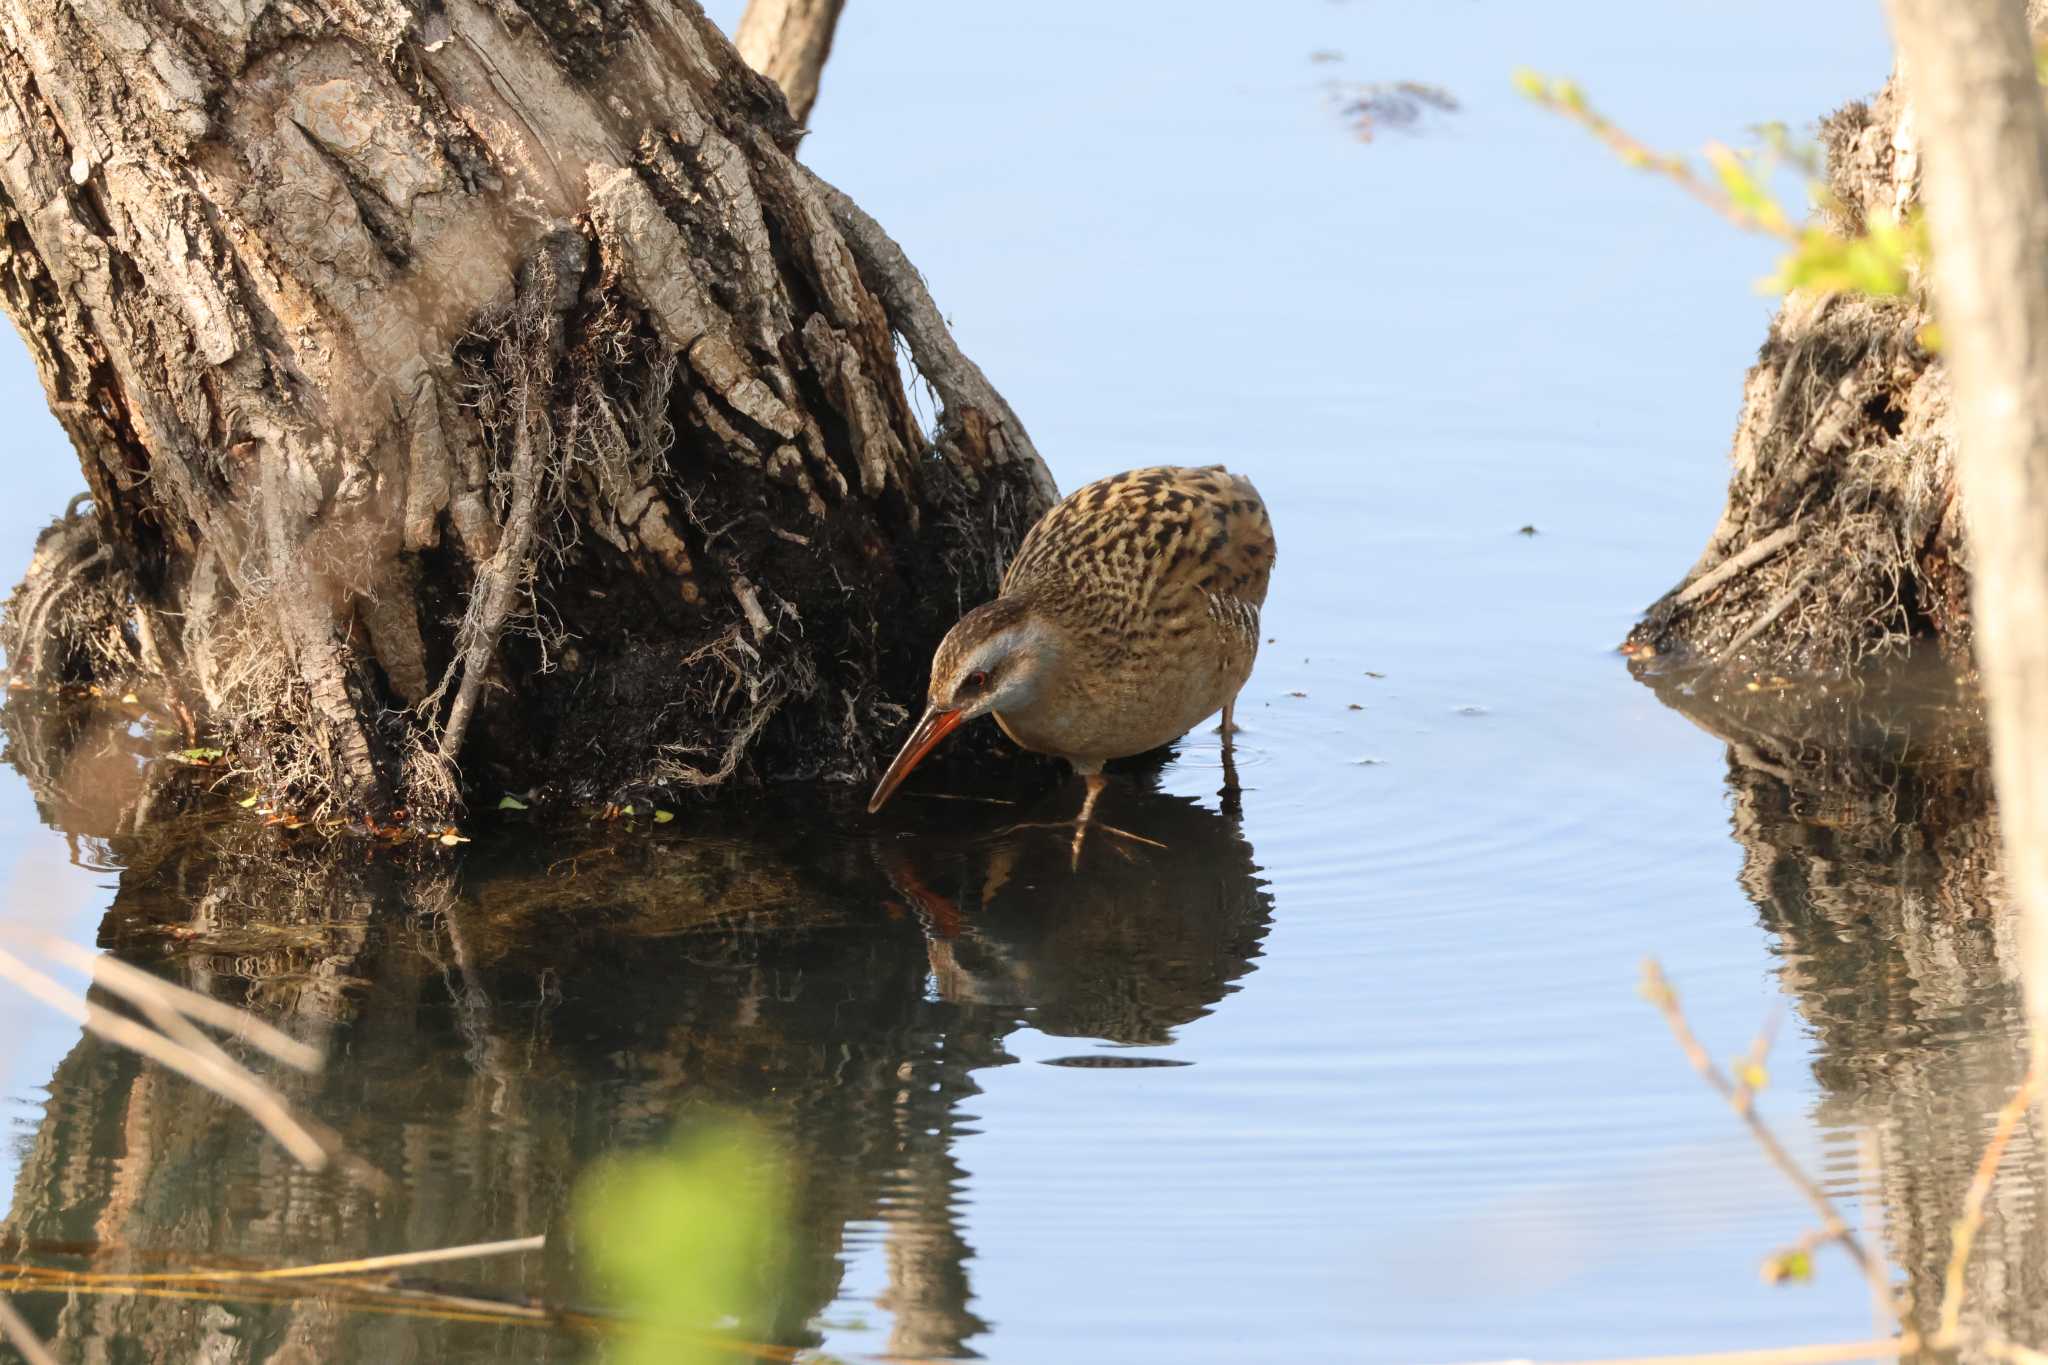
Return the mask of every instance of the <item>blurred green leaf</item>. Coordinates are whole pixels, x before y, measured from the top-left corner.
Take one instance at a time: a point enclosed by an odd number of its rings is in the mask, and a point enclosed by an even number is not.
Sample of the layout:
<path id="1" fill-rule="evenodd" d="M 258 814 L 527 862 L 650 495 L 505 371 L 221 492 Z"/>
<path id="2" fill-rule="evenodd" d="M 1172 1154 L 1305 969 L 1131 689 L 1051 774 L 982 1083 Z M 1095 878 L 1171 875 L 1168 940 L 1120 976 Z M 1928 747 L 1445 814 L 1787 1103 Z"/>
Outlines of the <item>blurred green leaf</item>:
<path id="1" fill-rule="evenodd" d="M 522 811 L 529 809 L 528 804 L 512 794 L 504 794 L 497 805 L 498 810 Z"/>
<path id="2" fill-rule="evenodd" d="M 735 1345 L 773 1336 L 772 1312 L 789 1261 L 785 1224 L 787 1200 L 779 1145 L 751 1125 L 728 1120 L 683 1136 L 668 1150 L 614 1158 L 593 1171 L 577 1194 L 577 1233 L 601 1292 L 627 1316 L 628 1325 L 607 1358 L 625 1365 L 708 1365 L 733 1361 Z"/>

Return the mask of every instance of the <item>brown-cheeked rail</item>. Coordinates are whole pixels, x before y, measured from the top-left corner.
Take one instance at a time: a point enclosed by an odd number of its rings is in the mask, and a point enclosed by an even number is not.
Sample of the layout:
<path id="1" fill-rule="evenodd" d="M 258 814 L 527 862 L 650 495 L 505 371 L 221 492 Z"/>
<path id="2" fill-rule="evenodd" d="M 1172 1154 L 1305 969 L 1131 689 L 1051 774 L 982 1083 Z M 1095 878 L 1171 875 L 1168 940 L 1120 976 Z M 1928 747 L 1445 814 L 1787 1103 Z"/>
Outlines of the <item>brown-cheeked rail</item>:
<path id="1" fill-rule="evenodd" d="M 1020 748 L 1064 758 L 1087 782 L 1072 849 L 1076 863 L 1102 788 L 1104 762 L 1157 749 L 1221 710 L 1227 757 L 1235 699 L 1251 673 L 1259 642 L 1259 621 L 1275 557 L 1275 538 L 1264 503 L 1250 481 L 1219 466 L 1139 468 L 1091 483 L 1058 502 L 1026 535 L 995 599 L 965 614 L 934 652 L 926 710 L 877 786 L 868 810 L 878 811 L 916 765 L 959 725 L 987 713 Z"/>

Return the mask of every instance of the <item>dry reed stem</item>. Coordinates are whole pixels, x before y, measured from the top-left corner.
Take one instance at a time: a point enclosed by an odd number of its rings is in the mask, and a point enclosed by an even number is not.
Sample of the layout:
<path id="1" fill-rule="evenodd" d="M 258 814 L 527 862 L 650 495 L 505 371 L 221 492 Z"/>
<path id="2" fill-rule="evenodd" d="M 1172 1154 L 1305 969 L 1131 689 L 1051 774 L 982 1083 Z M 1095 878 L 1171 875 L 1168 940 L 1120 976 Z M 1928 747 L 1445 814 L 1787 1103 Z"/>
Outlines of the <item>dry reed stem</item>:
<path id="1" fill-rule="evenodd" d="M 1974 1242 L 1982 1223 L 1986 1203 L 2011 1136 L 2031 1102 L 2038 1080 L 2038 1057 L 2001 1110 L 1964 1197 L 1961 1216 L 1954 1222 L 1952 1252 L 1946 1271 L 1936 1345 L 1957 1341 L 1965 1291 L 1964 1275 Z M 2027 1351 L 2027 1357 L 2011 1356 L 2006 1358 L 2023 1359 L 2040 1355 L 2020 1347 L 2007 1348 L 2016 1351 Z"/>
<path id="2" fill-rule="evenodd" d="M 53 936 L 38 936 L 38 945 L 47 955 L 91 973 L 99 985 L 140 1005 L 149 996 L 165 1002 L 184 1016 L 245 1042 L 293 1068 L 310 1073 L 320 1070 L 325 1060 L 319 1050 L 287 1034 L 250 1013 L 158 977 L 111 956 L 91 951 Z"/>
<path id="3" fill-rule="evenodd" d="M 286 1267 L 257 1271 L 212 1272 L 204 1277 L 218 1281 L 300 1279 L 366 1273 L 470 1259 L 481 1259 L 544 1249 L 546 1242 L 545 1234 L 528 1237 L 294 1267 Z M 164 1277 L 144 1276 L 135 1278 L 154 1279 Z"/>
<path id="4" fill-rule="evenodd" d="M 1661 966 L 1654 958 L 1645 960 L 1643 971 L 1643 993 L 1662 1013 L 1672 1033 L 1691 1065 L 1731 1107 L 1773 1164 L 1790 1180 L 1820 1217 L 1826 1237 L 1843 1247 L 1885 1308 L 1893 1324 L 1905 1332 L 1905 1340 L 1917 1347 L 1917 1340 L 1901 1318 L 1892 1285 L 1881 1267 L 1870 1257 L 1857 1233 L 1849 1227 L 1826 1192 L 1800 1167 L 1755 1110 L 1755 1090 L 1745 1081 L 1731 1081 L 1706 1051 L 1694 1033 Z M 1750 1063 L 1760 1065 L 1757 1049 L 1768 1044 L 1767 1032 L 1752 1047 Z"/>
<path id="5" fill-rule="evenodd" d="M 0 1296 L 0 1335 L 18 1350 L 28 1365 L 58 1365 L 56 1359 L 5 1296 Z"/>
<path id="6" fill-rule="evenodd" d="M 89 1001 L 5 949 L 0 947 L 0 979 L 7 979 L 31 996 L 78 1021 L 91 1032 L 152 1059 L 236 1104 L 252 1117 L 300 1163 L 314 1170 L 324 1169 L 330 1160 L 329 1148 L 292 1113 L 288 1105 L 256 1077 L 232 1062 L 226 1064 L 177 1043 L 163 1035 Z"/>
<path id="7" fill-rule="evenodd" d="M 1614 1357 L 1574 1361 L 1543 1362 L 1542 1365 L 1834 1365 L 1838 1362 L 1896 1359 L 1917 1346 L 1902 1339 L 1879 1340 L 1875 1340 L 1717 1352 L 1652 1356 Z M 1488 1362 L 1484 1365 L 1539 1365 L 1531 1360 Z"/>

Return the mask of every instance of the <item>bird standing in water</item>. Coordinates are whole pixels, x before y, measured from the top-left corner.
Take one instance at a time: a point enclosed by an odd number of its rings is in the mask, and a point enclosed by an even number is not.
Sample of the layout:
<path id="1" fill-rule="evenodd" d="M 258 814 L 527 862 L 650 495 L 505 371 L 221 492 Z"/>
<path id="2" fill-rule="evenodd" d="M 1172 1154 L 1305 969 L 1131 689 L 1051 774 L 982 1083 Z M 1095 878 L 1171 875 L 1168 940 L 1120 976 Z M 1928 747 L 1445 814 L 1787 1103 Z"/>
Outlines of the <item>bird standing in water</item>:
<path id="1" fill-rule="evenodd" d="M 1252 670 L 1259 641 L 1259 620 L 1275 555 L 1274 533 L 1265 506 L 1250 481 L 1219 466 L 1146 468 L 1114 475 L 1081 488 L 1053 507 L 1028 533 L 1005 577 L 999 597 L 967 613 L 941 642 L 933 658 L 927 708 L 876 788 L 868 810 L 877 812 L 911 771 L 945 736 L 964 722 L 987 712 L 1020 748 L 1065 758 L 1088 784 L 1073 843 L 1076 861 L 1104 782 L 1104 761 L 1149 751 L 1176 738 L 1221 709 L 1227 747 L 1234 701 Z"/>

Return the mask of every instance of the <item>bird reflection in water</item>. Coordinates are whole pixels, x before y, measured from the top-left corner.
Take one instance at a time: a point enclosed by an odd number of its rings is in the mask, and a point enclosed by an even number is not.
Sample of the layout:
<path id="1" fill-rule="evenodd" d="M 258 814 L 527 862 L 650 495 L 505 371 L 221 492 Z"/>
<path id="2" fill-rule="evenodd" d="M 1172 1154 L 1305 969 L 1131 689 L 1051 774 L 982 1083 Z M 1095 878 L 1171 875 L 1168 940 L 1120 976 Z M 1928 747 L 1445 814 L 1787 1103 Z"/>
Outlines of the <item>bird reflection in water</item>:
<path id="1" fill-rule="evenodd" d="M 958 1004 L 1017 1009 L 1041 1032 L 1132 1046 L 1163 1046 L 1175 1028 L 1207 1013 L 1249 969 L 1270 922 L 1271 901 L 1237 820 L 1188 798 L 1159 791 L 1156 766 L 1111 785 L 1102 799 L 1103 819 L 1157 835 L 1161 848 L 1130 841 L 1102 841 L 1078 872 L 1071 869 L 1066 822 L 992 817 L 990 807 L 941 800 L 918 812 L 918 833 L 879 841 L 876 853 L 900 904 L 913 912 L 924 931 L 932 976 L 939 998 Z M 1041 803 L 1056 810 L 1071 799 L 1056 790 Z"/>

